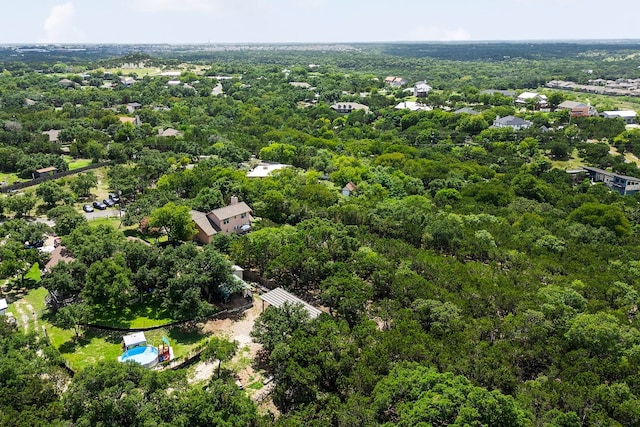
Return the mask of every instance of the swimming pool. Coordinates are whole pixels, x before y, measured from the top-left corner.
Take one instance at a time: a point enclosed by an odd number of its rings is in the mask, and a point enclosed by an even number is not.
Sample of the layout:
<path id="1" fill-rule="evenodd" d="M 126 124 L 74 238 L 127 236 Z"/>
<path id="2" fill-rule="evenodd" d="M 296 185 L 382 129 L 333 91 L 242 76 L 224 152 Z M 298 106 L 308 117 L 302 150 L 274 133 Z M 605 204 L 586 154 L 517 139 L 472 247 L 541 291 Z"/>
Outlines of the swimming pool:
<path id="1" fill-rule="evenodd" d="M 132 361 L 137 363 L 146 367 L 152 367 L 158 363 L 158 350 L 153 346 L 139 346 L 128 350 L 121 355 L 119 359 L 122 362 Z"/>

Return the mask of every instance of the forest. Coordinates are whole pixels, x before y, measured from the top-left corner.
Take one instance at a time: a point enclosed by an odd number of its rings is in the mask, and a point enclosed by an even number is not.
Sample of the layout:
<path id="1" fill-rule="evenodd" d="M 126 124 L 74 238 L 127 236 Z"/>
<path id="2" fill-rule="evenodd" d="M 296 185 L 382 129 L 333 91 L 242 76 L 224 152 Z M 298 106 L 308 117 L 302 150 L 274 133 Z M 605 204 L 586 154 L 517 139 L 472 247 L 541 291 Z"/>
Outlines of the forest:
<path id="1" fill-rule="evenodd" d="M 250 336 L 262 346 L 258 363 L 273 380 L 268 406 L 256 402 L 235 384 L 232 369 L 223 369 L 237 349 L 212 337 L 201 357 L 220 360 L 223 370 L 205 383 L 191 384 L 184 370 L 151 371 L 134 364 L 103 360 L 70 370 L 63 348 L 35 330 L 25 331 L 0 317 L 0 424 L 8 426 L 147 426 L 299 426 L 640 426 L 640 239 L 640 194 L 622 195 L 576 169 L 588 165 L 630 178 L 640 178 L 640 130 L 619 119 L 574 116 L 558 107 L 563 101 L 581 99 L 573 92 L 543 88 L 546 80 L 640 79 L 640 47 L 635 44 L 446 44 L 437 45 L 354 45 L 353 51 L 247 50 L 208 52 L 199 49 L 151 47 L 125 52 L 93 47 L 83 52 L 26 53 L 19 60 L 0 51 L 0 179 L 7 185 L 27 181 L 40 169 L 55 166 L 60 172 L 91 164 L 109 164 L 0 196 L 0 297 L 14 298 L 14 290 L 42 287 L 63 303 L 43 309 L 43 317 L 81 339 L 92 323 L 143 305 L 175 321 L 207 319 L 234 289 L 231 265 L 235 264 L 321 308 L 324 313 L 314 320 L 299 306 L 268 307 L 256 321 Z M 195 243 L 190 210 L 206 212 L 228 205 L 234 196 L 251 206 L 255 220 L 247 234 L 216 234 L 210 244 Z M 58 264 L 35 282 L 29 278 L 34 265 L 46 266 L 50 256 L 29 244 L 55 233 L 75 260 Z M 103 192 L 120 195 L 119 217 L 112 223 L 98 223 L 82 211 Z M 538 92 L 547 96 L 549 108 L 521 105 L 495 88 Z M 638 99 L 598 97 L 590 105 L 599 110 L 640 110 Z M 264 178 L 247 178 L 247 172 L 262 161 L 288 165 Z M 532 124 L 526 130 L 492 126 L 498 119 L 514 115 Z M 433 87 L 424 98 L 417 98 L 410 89 L 421 79 Z M 343 114 L 331 104 L 353 102 L 369 107 Z M 404 76 L 408 82 L 397 88 L 384 83 L 388 75 Z M 403 102 L 421 102 L 430 107 L 417 111 L 395 107 Z M 166 128 L 178 131 L 171 136 L 159 136 Z M 43 132 L 58 130 L 56 141 Z"/>

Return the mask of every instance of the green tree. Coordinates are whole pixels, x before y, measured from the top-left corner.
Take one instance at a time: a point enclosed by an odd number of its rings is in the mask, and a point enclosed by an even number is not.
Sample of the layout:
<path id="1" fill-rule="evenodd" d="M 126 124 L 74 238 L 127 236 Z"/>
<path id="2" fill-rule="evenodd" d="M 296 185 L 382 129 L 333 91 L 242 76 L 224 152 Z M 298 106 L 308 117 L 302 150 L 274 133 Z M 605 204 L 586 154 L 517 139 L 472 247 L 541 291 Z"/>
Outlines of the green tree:
<path id="1" fill-rule="evenodd" d="M 296 330 L 306 327 L 310 321 L 308 313 L 302 305 L 293 305 L 286 303 L 279 308 L 269 306 L 257 319 L 251 332 L 251 336 L 264 347 L 266 351 L 271 351 L 275 348 L 277 344 L 285 342 L 293 335 Z"/>
<path id="2" fill-rule="evenodd" d="M 84 303 L 73 303 L 75 304 L 70 304 L 62 308 L 57 311 L 55 320 L 57 325 L 64 329 L 73 329 L 77 339 L 82 331 L 82 327 L 92 319 L 92 311 L 90 306 Z"/>
<path id="3" fill-rule="evenodd" d="M 150 226 L 162 228 L 168 236 L 170 240 L 180 240 L 184 241 L 189 240 L 196 234 L 196 229 L 190 215 L 190 211 L 188 206 L 181 205 L 177 205 L 173 202 L 169 202 L 162 207 L 153 211 L 150 216 Z"/>
<path id="4" fill-rule="evenodd" d="M 87 224 L 86 218 L 75 210 L 71 205 L 64 205 L 50 209 L 47 213 L 47 218 L 55 222 L 54 229 L 59 236 L 65 236 L 69 234 L 77 228 Z"/>
<path id="5" fill-rule="evenodd" d="M 98 182 L 97 177 L 94 172 L 88 172 L 86 173 L 78 174 L 76 178 L 70 182 L 71 189 L 75 192 L 75 194 L 80 197 L 84 197 L 89 195 L 92 188 L 96 187 Z"/>
<path id="6" fill-rule="evenodd" d="M 629 221 L 619 207 L 614 205 L 608 205 L 591 202 L 582 205 L 569 214 L 569 220 L 576 221 L 597 228 L 604 227 L 614 232 L 619 236 L 625 236 L 631 234 L 631 226 Z"/>
<path id="7" fill-rule="evenodd" d="M 31 212 L 35 206 L 37 202 L 37 198 L 31 193 L 26 193 L 19 195 L 15 195 L 8 197 L 5 201 L 6 208 L 10 211 L 15 213 L 16 218 L 21 218 Z"/>
<path id="8" fill-rule="evenodd" d="M 40 184 L 36 190 L 36 195 L 42 198 L 45 203 L 50 207 L 55 205 L 57 202 L 65 200 L 71 202 L 71 195 L 64 188 L 54 181 L 50 180 L 51 181 L 46 181 Z"/>
<path id="9" fill-rule="evenodd" d="M 227 362 L 231 360 L 236 353 L 238 348 L 238 341 L 230 341 L 226 339 L 217 337 L 214 336 L 210 339 L 201 355 L 201 359 L 208 361 L 219 360 L 218 364 L 217 377 L 220 378 L 221 366 L 222 362 Z"/>

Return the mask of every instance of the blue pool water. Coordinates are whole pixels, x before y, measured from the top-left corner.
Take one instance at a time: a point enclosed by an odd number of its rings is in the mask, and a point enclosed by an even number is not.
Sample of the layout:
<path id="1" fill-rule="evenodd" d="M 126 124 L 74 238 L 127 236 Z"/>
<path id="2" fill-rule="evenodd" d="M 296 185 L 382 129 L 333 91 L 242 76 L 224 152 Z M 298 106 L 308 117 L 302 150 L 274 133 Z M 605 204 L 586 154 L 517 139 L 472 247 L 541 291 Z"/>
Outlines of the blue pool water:
<path id="1" fill-rule="evenodd" d="M 149 367 L 153 366 L 157 363 L 158 359 L 158 351 L 156 347 L 150 346 L 140 346 L 132 348 L 126 351 L 121 355 L 120 360 L 122 362 L 132 361 L 144 366 Z"/>

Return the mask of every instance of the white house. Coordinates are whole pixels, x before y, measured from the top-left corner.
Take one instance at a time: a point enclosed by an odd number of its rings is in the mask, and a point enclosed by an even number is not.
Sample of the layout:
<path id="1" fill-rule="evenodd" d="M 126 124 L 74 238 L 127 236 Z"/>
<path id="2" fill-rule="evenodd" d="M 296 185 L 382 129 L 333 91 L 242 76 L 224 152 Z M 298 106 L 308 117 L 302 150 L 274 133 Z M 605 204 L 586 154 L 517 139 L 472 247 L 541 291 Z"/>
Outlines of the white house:
<path id="1" fill-rule="evenodd" d="M 413 111 L 431 111 L 432 109 L 433 108 L 424 104 L 413 101 L 402 101 L 393 108 L 398 109 L 407 109 Z"/>
<path id="2" fill-rule="evenodd" d="M 538 109 L 542 108 L 546 108 L 548 104 L 546 95 L 544 95 L 533 92 L 523 92 L 516 98 L 515 103 L 523 106 L 533 102 L 534 108 Z"/>
<path id="3" fill-rule="evenodd" d="M 603 111 L 600 115 L 606 118 L 622 118 L 626 124 L 631 124 L 635 123 L 637 115 L 636 111 L 630 110 L 620 110 L 618 111 Z"/>
<path id="4" fill-rule="evenodd" d="M 265 178 L 270 175 L 274 171 L 289 167 L 290 165 L 278 163 L 262 162 L 259 164 L 246 174 L 247 178 Z"/>
<path id="5" fill-rule="evenodd" d="M 418 97 L 419 98 L 425 98 L 432 89 L 432 87 L 431 86 L 427 84 L 427 82 L 423 80 L 418 82 L 414 85 L 414 96 Z"/>

